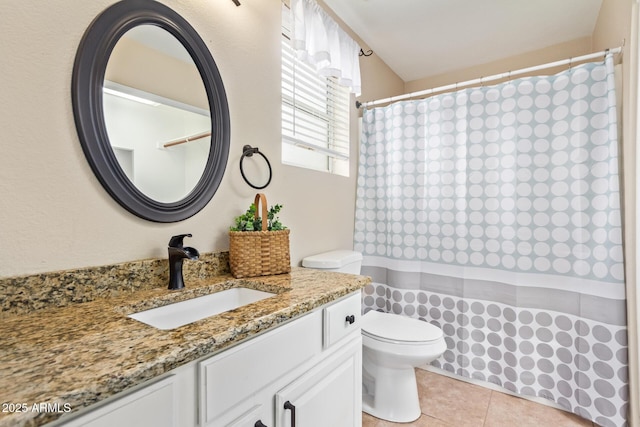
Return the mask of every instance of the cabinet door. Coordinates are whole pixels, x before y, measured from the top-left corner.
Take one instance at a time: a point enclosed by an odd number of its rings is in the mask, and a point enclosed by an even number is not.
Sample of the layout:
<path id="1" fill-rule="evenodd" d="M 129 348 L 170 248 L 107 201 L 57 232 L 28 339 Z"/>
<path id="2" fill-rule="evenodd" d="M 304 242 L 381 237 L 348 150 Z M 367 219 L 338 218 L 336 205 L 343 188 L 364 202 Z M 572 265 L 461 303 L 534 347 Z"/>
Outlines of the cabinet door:
<path id="1" fill-rule="evenodd" d="M 280 378 L 295 370 L 322 352 L 322 316 L 320 311 L 316 311 L 210 358 L 199 363 L 200 389 L 200 421 L 202 426 L 211 427 L 225 427 L 231 422 L 249 411 L 255 404 L 264 404 L 254 395 L 261 390 L 269 387 Z M 271 400 L 277 388 L 273 387 L 269 394 Z M 272 422 L 263 420 L 264 424 L 272 427 Z M 273 406 L 272 399 L 269 406 Z"/>
<path id="2" fill-rule="evenodd" d="M 174 427 L 178 425 L 175 395 L 176 377 L 172 375 L 169 377 L 138 390 L 72 420 L 64 424 L 64 427 L 148 427 Z"/>
<path id="3" fill-rule="evenodd" d="M 359 334 L 351 339 L 341 350 L 320 363 L 276 394 L 276 427 L 361 427 L 361 338 Z"/>

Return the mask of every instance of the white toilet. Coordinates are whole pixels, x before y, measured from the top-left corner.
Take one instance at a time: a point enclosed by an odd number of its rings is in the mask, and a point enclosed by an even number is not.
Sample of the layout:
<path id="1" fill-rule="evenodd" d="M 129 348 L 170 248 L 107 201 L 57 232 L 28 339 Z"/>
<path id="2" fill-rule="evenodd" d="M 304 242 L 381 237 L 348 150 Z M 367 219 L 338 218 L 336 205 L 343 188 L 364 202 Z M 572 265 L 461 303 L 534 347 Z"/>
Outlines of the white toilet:
<path id="1" fill-rule="evenodd" d="M 444 336 L 440 328 L 423 321 L 394 314 L 370 311 L 362 316 L 363 358 L 363 411 L 378 418 L 394 422 L 412 422 L 419 418 L 421 413 L 414 368 L 429 363 L 442 355 L 446 349 Z M 359 252 L 340 250 L 320 254 L 305 258 L 302 263 L 304 267 L 359 274 L 362 256 Z"/>

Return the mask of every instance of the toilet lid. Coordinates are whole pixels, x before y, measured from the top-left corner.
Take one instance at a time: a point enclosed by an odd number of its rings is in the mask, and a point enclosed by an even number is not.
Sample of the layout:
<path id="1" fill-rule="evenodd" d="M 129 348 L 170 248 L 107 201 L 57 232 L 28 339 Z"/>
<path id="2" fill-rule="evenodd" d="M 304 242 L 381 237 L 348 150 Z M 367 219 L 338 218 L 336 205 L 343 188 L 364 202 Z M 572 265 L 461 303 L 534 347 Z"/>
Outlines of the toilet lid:
<path id="1" fill-rule="evenodd" d="M 385 340 L 407 342 L 425 342 L 437 340 L 443 338 L 443 333 L 441 329 L 427 322 L 416 319 L 393 314 L 379 312 L 372 309 L 362 317 L 362 332 L 373 337 L 378 337 Z"/>

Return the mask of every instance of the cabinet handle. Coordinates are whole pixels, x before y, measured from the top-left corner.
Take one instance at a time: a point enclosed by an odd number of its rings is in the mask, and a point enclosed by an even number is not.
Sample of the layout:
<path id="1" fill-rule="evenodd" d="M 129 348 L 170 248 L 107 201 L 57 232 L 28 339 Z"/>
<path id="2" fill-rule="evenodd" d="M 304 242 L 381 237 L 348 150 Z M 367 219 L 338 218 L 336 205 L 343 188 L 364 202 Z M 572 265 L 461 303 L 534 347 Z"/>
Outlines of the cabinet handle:
<path id="1" fill-rule="evenodd" d="M 260 420 L 258 420 L 254 425 L 254 427 L 268 427 Z"/>
<path id="2" fill-rule="evenodd" d="M 355 321 L 355 316 L 353 315 L 348 315 L 350 316 L 346 316 L 346 322 L 350 323 L 348 324 L 353 324 Z"/>
<path id="3" fill-rule="evenodd" d="M 296 419 L 295 413 L 295 409 L 296 409 L 294 405 L 289 402 L 291 401 L 286 401 L 284 404 L 284 409 L 286 410 L 290 410 L 291 412 L 291 427 L 295 427 L 295 417 Z"/>

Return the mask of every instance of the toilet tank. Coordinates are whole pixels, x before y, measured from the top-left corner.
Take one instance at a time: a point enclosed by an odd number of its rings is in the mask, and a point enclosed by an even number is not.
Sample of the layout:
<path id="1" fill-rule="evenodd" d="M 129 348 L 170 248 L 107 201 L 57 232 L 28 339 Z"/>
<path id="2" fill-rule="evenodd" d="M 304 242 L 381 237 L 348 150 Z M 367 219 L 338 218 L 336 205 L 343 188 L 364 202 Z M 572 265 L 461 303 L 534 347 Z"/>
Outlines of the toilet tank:
<path id="1" fill-rule="evenodd" d="M 331 271 L 355 274 L 360 274 L 362 259 L 362 254 L 358 252 L 349 250 L 336 250 L 307 257 L 302 260 L 303 267 L 318 269 L 327 271 Z"/>

